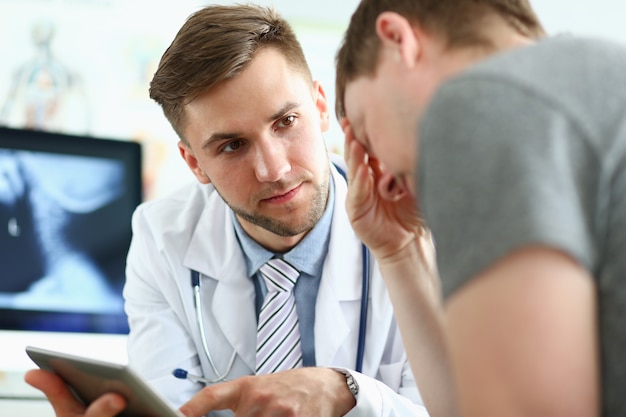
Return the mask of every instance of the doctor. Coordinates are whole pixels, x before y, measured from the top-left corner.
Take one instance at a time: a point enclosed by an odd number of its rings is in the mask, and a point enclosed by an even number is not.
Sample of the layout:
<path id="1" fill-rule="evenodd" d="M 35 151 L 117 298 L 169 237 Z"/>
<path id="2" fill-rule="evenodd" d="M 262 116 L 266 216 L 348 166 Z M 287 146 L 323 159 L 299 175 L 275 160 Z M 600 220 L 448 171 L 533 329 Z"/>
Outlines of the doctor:
<path id="1" fill-rule="evenodd" d="M 408 363 L 390 301 L 376 265 L 364 266 L 363 246 L 353 232 L 344 205 L 347 189 L 346 180 L 330 160 L 322 134 L 330 125 L 329 109 L 323 87 L 312 79 L 304 54 L 290 26 L 271 9 L 241 5 L 204 7 L 189 18 L 163 56 L 150 87 L 150 96 L 158 103 L 180 138 L 178 150 L 198 181 L 167 197 L 140 205 L 133 218 L 134 235 L 128 257 L 125 296 L 131 331 L 128 345 L 130 365 L 188 416 L 240 415 L 357 416 L 427 416 Z M 258 270 L 266 261 L 278 256 L 301 271 L 294 290 L 300 337 L 301 361 L 295 368 L 257 377 L 257 324 L 267 288 Z M 192 378 L 176 379 L 171 372 L 178 368 L 205 379 L 206 388 Z M 105 398 L 90 410 L 95 415 L 107 415 Z M 41 383 L 42 375 L 29 374 L 28 381 L 45 390 L 50 386 Z M 369 296 L 361 298 L 365 277 L 369 282 Z M 359 338 L 361 317 L 365 338 Z M 363 361 L 357 361 L 362 344 Z"/>

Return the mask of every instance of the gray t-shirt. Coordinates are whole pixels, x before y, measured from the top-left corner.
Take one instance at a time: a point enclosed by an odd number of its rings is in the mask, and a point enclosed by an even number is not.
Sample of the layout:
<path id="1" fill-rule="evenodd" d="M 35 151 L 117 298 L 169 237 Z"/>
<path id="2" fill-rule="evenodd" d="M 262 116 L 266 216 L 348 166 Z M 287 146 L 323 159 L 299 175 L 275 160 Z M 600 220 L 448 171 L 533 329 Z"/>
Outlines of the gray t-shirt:
<path id="1" fill-rule="evenodd" d="M 602 364 L 603 411 L 606 416 L 626 416 L 626 229 L 626 48 L 608 42 L 556 36 L 533 45 L 499 54 L 473 67 L 448 82 L 438 90 L 421 123 L 417 180 L 420 202 L 426 221 L 433 231 L 444 292 L 448 296 L 472 277 L 504 255 L 524 245 L 543 244 L 565 251 L 587 268 L 596 279 L 598 292 Z"/>

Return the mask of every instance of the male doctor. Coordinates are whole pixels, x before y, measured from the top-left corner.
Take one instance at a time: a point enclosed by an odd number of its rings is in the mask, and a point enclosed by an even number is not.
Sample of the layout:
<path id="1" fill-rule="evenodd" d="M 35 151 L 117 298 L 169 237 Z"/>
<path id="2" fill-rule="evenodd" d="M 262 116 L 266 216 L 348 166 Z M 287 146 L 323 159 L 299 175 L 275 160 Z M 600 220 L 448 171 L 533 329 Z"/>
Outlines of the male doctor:
<path id="1" fill-rule="evenodd" d="M 137 209 L 133 221 L 134 235 L 128 257 L 125 296 L 130 325 L 129 364 L 163 395 L 188 416 L 248 415 L 351 416 L 409 416 L 427 415 L 409 367 L 391 305 L 376 264 L 363 268 L 363 246 L 352 230 L 344 206 L 347 188 L 346 180 L 329 159 L 322 134 L 330 125 L 329 109 L 323 87 L 313 80 L 302 50 L 289 24 L 272 10 L 250 5 L 204 7 L 186 21 L 163 57 L 150 86 L 150 95 L 161 107 L 180 138 L 179 151 L 198 181 L 168 197 L 145 203 Z M 258 269 L 275 257 L 299 270 L 294 292 L 300 338 L 293 348 L 299 351 L 292 370 L 277 366 L 263 376 L 257 369 L 257 323 L 262 322 L 264 296 L 270 292 Z M 38 371 L 27 374 L 27 380 L 47 393 L 60 417 L 74 413 L 77 407 L 51 377 Z M 110 393 L 78 414 L 112 416 L 125 402 Z M 356 370 L 360 317 L 366 318 L 362 371 Z M 191 379 L 176 379 L 171 372 L 178 367 L 205 379 L 206 387 Z M 369 299 L 362 301 L 363 276 L 369 276 Z M 369 304 L 366 314 L 360 310 L 366 300 Z"/>

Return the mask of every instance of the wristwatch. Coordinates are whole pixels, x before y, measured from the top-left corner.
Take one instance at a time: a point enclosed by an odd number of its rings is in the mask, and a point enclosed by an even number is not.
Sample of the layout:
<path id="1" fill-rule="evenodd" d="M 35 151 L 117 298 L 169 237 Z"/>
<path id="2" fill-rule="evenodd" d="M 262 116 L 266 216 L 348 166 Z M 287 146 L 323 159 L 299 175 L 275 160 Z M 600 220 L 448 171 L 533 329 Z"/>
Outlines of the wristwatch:
<path id="1" fill-rule="evenodd" d="M 349 389 L 356 401 L 359 391 L 359 386 L 352 374 L 347 370 L 343 368 L 330 368 L 340 373 L 345 376 L 346 382 Z"/>

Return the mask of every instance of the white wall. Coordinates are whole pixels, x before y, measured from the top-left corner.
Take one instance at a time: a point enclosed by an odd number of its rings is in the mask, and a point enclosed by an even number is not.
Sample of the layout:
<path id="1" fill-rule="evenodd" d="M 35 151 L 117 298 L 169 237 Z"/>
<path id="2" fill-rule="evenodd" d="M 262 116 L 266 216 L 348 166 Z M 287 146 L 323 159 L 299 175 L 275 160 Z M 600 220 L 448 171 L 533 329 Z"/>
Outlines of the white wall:
<path id="1" fill-rule="evenodd" d="M 550 34 L 566 32 L 576 34 L 593 36 L 626 42 L 626 26 L 624 22 L 626 15 L 626 3 L 619 0 L 532 0 L 533 5 L 539 17 Z"/>

